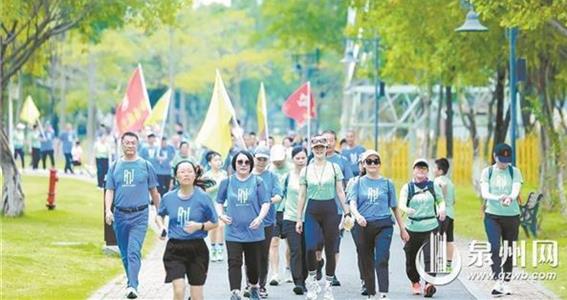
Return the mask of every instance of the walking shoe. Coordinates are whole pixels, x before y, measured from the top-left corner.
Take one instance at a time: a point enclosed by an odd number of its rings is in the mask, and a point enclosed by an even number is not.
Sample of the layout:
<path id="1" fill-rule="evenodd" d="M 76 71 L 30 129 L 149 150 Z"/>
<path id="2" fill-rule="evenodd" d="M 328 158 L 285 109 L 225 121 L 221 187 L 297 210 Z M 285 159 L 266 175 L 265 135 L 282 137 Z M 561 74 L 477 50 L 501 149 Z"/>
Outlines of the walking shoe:
<path id="1" fill-rule="evenodd" d="M 307 291 L 306 299 L 310 300 L 314 300 L 317 299 L 318 294 L 320 290 L 320 287 L 316 279 L 311 276 L 309 276 L 306 281 L 306 285 Z"/>
<path id="2" fill-rule="evenodd" d="M 412 283 L 411 290 L 413 295 L 417 295 L 421 294 L 421 284 L 418 282 L 414 282 L 416 283 Z"/>
<path id="3" fill-rule="evenodd" d="M 135 288 L 131 287 L 128 287 L 126 293 L 126 297 L 129 299 L 136 299 L 138 296 L 138 294 Z"/>
<path id="4" fill-rule="evenodd" d="M 366 296 L 368 295 L 368 292 L 365 286 L 365 284 L 364 280 L 361 280 L 361 295 Z"/>
<path id="5" fill-rule="evenodd" d="M 250 290 L 250 300 L 260 300 L 259 290 L 258 287 L 251 287 Z"/>
<path id="6" fill-rule="evenodd" d="M 300 285 L 295 285 L 294 289 L 293 287 L 293 292 L 297 295 L 303 295 L 306 290 L 306 288 L 304 286 Z"/>
<path id="7" fill-rule="evenodd" d="M 491 292 L 491 295 L 494 297 L 500 297 L 505 295 L 505 293 L 504 289 L 500 280 L 497 280 Z"/>
<path id="8" fill-rule="evenodd" d="M 427 283 L 424 289 L 424 297 L 426 298 L 430 298 L 435 294 L 436 290 L 435 286 L 429 283 Z"/>
<path id="9" fill-rule="evenodd" d="M 318 264 L 317 269 L 317 273 L 316 277 L 317 281 L 321 280 L 322 278 L 322 269 L 324 265 L 325 262 L 324 259 L 321 259 Z"/>
<path id="10" fill-rule="evenodd" d="M 217 250 L 217 261 L 220 262 L 224 260 L 224 249 L 223 247 L 219 247 Z"/>
<path id="11" fill-rule="evenodd" d="M 264 299 L 268 298 L 268 293 L 266 289 L 266 288 L 261 287 L 259 290 L 259 294 L 260 298 Z"/>
<path id="12" fill-rule="evenodd" d="M 331 283 L 332 286 L 341 286 L 341 284 L 339 280 L 337 279 L 336 275 L 334 275 L 332 280 Z"/>
<path id="13" fill-rule="evenodd" d="M 385 300 L 389 299 L 387 293 L 380 293 L 380 298 L 378 299 L 382 299 Z"/>
<path id="14" fill-rule="evenodd" d="M 250 286 L 247 284 L 245 288 L 243 293 L 243 297 L 248 298 L 250 298 Z"/>
<path id="15" fill-rule="evenodd" d="M 290 269 L 291 268 L 286 268 L 284 275 L 285 282 L 288 283 L 292 283 L 293 281 L 292 275 Z"/>
<path id="16" fill-rule="evenodd" d="M 511 295 L 512 293 L 510 288 L 508 284 L 506 283 L 508 282 L 503 282 L 501 283 L 502 291 L 505 295 Z"/>
<path id="17" fill-rule="evenodd" d="M 275 275 L 274 273 L 269 283 L 272 286 L 276 286 L 278 285 L 280 280 L 279 281 L 279 277 L 277 273 Z"/>
<path id="18" fill-rule="evenodd" d="M 240 293 L 240 291 L 238 290 L 233 290 L 231 294 L 230 300 L 241 300 Z"/>
<path id="19" fill-rule="evenodd" d="M 325 300 L 334 300 L 334 298 L 332 288 L 332 282 L 328 281 L 327 281 L 325 285 L 325 288 L 323 298 Z"/>
<path id="20" fill-rule="evenodd" d="M 211 253 L 210 257 L 210 261 L 212 262 L 216 262 L 217 260 L 217 249 L 213 247 L 210 252 Z"/>

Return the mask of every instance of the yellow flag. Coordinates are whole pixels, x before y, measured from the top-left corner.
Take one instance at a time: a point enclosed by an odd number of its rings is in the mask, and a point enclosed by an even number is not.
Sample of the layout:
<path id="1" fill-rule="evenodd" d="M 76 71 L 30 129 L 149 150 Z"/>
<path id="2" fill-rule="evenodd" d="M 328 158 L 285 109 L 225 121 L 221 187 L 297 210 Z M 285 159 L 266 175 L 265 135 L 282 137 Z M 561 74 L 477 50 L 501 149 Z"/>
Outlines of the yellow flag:
<path id="1" fill-rule="evenodd" d="M 197 143 L 207 147 L 221 154 L 221 156 L 226 157 L 232 145 L 231 132 L 231 120 L 234 115 L 234 109 L 232 106 L 231 102 L 219 72 L 217 69 L 215 83 L 211 100 L 206 117 L 196 139 Z"/>
<path id="2" fill-rule="evenodd" d="M 144 125 L 147 126 L 158 125 L 163 126 L 163 123 L 166 119 L 168 114 L 170 101 L 172 92 L 169 88 L 162 96 L 154 106 L 149 117 L 145 120 Z"/>
<path id="3" fill-rule="evenodd" d="M 26 122 L 29 124 L 35 124 L 39 118 L 40 117 L 40 113 L 34 102 L 32 98 L 28 95 L 23 105 L 22 110 L 20 114 L 20 118 L 21 120 Z"/>
<path id="4" fill-rule="evenodd" d="M 269 136 L 268 132 L 267 109 L 267 103 L 265 91 L 263 82 L 262 81 L 260 88 L 257 99 L 257 113 L 258 131 L 258 135 L 261 140 L 268 140 L 268 136 Z"/>

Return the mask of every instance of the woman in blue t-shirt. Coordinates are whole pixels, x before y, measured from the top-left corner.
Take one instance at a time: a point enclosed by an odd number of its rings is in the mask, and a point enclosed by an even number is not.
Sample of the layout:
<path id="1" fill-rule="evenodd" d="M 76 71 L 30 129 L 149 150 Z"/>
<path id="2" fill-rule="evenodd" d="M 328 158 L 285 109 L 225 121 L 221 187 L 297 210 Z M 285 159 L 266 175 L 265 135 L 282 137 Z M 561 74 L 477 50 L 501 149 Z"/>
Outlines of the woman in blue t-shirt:
<path id="1" fill-rule="evenodd" d="M 179 184 L 178 188 L 166 193 L 161 201 L 156 222 L 162 230 L 161 239 L 165 239 L 166 235 L 164 223 L 164 217 L 169 215 L 169 221 L 167 233 L 169 237 L 164 254 L 163 259 L 166 274 L 165 283 L 173 283 L 173 298 L 177 300 L 185 299 L 185 276 L 187 276 L 190 287 L 190 299 L 203 299 L 203 287 L 208 269 L 209 259 L 209 251 L 204 240 L 208 231 L 218 227 L 218 220 L 216 212 L 211 200 L 204 190 L 211 182 L 201 179 L 202 173 L 200 166 L 196 166 L 190 161 L 185 160 L 177 163 L 173 169 L 176 180 Z"/>
<path id="2" fill-rule="evenodd" d="M 228 259 L 230 289 L 232 293 L 231 300 L 242 299 L 240 294 L 242 277 L 242 256 L 244 253 L 246 264 L 246 274 L 251 287 L 250 292 L 250 299 L 259 299 L 259 287 L 260 259 L 263 242 L 265 238 L 263 225 L 263 221 L 267 214 L 270 207 L 270 197 L 266 191 L 261 177 L 251 174 L 254 166 L 253 156 L 247 151 L 241 150 L 233 156 L 231 165 L 235 173 L 221 182 L 219 188 L 216 207 L 219 219 L 225 223 L 225 237 Z M 226 201 L 227 205 L 225 214 L 223 205 Z"/>
<path id="3" fill-rule="evenodd" d="M 357 245 L 364 274 L 365 286 L 369 297 L 376 295 L 375 279 L 377 274 L 380 294 L 380 298 L 387 298 L 389 285 L 388 264 L 394 223 L 392 216 L 392 211 L 399 226 L 402 240 L 407 241 L 409 237 L 397 207 L 395 188 L 391 180 L 382 177 L 380 173 L 381 161 L 380 155 L 375 150 L 367 150 L 361 156 L 363 169 L 359 178 L 348 188 L 347 199 L 350 204 L 351 211 L 359 227 L 358 241 Z"/>

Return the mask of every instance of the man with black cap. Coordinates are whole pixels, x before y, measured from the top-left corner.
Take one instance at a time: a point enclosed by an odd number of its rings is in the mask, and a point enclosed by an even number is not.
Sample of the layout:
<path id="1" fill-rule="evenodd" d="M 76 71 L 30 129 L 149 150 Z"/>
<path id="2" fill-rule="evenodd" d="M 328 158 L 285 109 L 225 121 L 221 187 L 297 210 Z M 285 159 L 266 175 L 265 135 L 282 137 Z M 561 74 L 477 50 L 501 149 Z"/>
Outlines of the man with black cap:
<path id="1" fill-rule="evenodd" d="M 506 284 L 510 280 L 513 264 L 512 253 L 509 253 L 505 259 L 505 263 L 501 264 L 500 247 L 511 247 L 513 242 L 517 240 L 520 221 L 519 217 L 520 213 L 518 198 L 523 181 L 521 173 L 517 168 L 511 165 L 512 161 L 512 148 L 506 144 L 502 143 L 495 146 L 493 154 L 495 164 L 484 169 L 481 176 L 481 193 L 484 200 L 484 211 L 485 213 L 484 222 L 486 234 L 491 247 L 492 271 L 494 275 L 495 284 L 491 293 L 494 296 L 511 295 L 511 291 Z M 502 273 L 502 266 L 504 270 Z"/>

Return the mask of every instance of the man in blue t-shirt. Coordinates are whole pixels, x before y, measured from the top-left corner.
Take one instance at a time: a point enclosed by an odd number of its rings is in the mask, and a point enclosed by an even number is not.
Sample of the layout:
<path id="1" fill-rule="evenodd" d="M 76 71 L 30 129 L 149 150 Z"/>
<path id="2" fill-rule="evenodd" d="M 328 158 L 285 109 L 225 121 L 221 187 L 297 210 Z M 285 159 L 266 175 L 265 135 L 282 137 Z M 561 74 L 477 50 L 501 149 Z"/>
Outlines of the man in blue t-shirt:
<path id="1" fill-rule="evenodd" d="M 51 168 L 55 168 L 54 153 L 53 138 L 54 140 L 54 130 L 49 122 L 46 126 L 45 131 L 40 136 L 40 149 L 43 169 L 46 169 L 46 160 L 49 156 L 51 164 Z"/>
<path id="2" fill-rule="evenodd" d="M 348 130 L 345 137 L 346 139 L 347 149 L 342 150 L 341 154 L 348 160 L 350 161 L 353 176 L 359 176 L 359 169 L 358 164 L 359 156 L 367 150 L 360 145 L 356 145 L 356 136 L 354 130 Z"/>
<path id="3" fill-rule="evenodd" d="M 65 126 L 65 130 L 59 135 L 59 139 L 61 143 L 62 147 L 62 151 L 64 155 L 65 159 L 65 164 L 64 171 L 66 174 L 69 170 L 69 173 L 73 174 L 72 155 L 72 150 L 76 137 L 71 124 L 67 123 Z"/>
<path id="4" fill-rule="evenodd" d="M 171 174 L 172 166 L 172 162 L 175 156 L 175 148 L 167 142 L 167 137 L 162 137 L 160 146 L 159 151 L 156 158 L 154 167 L 156 171 L 158 183 L 158 191 L 162 197 L 169 190 L 172 178 L 172 172 Z"/>
<path id="5" fill-rule="evenodd" d="M 132 132 L 125 132 L 121 138 L 123 156 L 115 162 L 109 170 L 107 175 L 105 199 L 105 219 L 107 224 L 112 224 L 128 281 L 127 296 L 130 300 L 138 297 L 138 276 L 141 265 L 141 250 L 148 227 L 148 222 L 150 195 L 156 207 L 160 205 L 160 196 L 157 190 L 157 178 L 153 167 L 149 162 L 137 156 L 138 136 Z"/>

